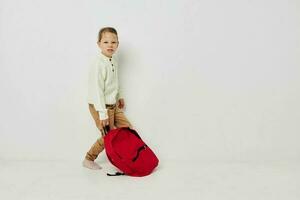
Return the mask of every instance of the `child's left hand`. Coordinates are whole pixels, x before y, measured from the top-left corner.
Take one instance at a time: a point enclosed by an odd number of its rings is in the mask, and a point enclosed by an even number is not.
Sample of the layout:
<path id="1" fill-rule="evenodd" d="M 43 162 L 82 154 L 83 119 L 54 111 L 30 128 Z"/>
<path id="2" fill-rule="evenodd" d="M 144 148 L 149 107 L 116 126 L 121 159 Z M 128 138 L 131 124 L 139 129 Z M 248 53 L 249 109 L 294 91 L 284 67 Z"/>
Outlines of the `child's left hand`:
<path id="1" fill-rule="evenodd" d="M 121 109 L 123 109 L 125 105 L 124 99 L 119 99 L 118 102 L 118 107 Z"/>

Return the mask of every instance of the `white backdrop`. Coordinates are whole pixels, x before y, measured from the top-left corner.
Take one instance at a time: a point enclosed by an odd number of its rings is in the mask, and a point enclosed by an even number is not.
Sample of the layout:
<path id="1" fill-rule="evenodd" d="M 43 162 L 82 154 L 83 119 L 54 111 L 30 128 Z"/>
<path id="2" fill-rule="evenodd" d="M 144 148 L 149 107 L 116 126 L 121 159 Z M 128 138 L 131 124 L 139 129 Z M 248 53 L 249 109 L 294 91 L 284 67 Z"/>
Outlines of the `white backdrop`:
<path id="1" fill-rule="evenodd" d="M 219 160 L 234 161 L 299 160 L 300 152 L 299 137 L 300 129 L 300 59 L 300 6 L 298 0 L 233 0 L 187 1 L 183 0 L 87 1 L 60 0 L 42 1 L 0 0 L 0 88 L 1 92 L 0 105 L 0 159 L 57 160 L 81 160 L 98 135 L 88 110 L 86 101 L 88 65 L 93 57 L 98 53 L 96 42 L 98 30 L 104 26 L 113 26 L 118 30 L 120 43 L 118 54 L 121 80 L 127 105 L 125 113 L 141 135 L 162 160 L 195 158 L 201 161 Z"/>

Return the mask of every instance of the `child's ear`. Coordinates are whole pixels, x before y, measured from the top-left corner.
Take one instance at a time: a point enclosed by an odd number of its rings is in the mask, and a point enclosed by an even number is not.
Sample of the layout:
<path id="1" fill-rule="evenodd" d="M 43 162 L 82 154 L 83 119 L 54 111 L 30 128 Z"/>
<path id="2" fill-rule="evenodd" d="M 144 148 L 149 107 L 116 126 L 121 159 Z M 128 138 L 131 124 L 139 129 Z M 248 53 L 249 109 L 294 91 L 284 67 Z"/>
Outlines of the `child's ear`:
<path id="1" fill-rule="evenodd" d="M 97 44 L 99 48 L 100 46 L 100 42 L 98 40 Z"/>

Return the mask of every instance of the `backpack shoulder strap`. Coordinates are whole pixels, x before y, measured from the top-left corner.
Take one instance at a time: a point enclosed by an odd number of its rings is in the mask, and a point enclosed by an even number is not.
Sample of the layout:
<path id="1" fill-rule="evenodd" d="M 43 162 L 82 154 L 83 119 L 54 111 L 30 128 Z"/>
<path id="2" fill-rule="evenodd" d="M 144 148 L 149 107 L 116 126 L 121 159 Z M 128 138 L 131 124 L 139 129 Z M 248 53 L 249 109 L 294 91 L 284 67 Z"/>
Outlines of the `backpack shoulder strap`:
<path id="1" fill-rule="evenodd" d="M 119 172 L 117 172 L 114 174 L 107 173 L 107 176 L 121 176 L 126 174 Z"/>

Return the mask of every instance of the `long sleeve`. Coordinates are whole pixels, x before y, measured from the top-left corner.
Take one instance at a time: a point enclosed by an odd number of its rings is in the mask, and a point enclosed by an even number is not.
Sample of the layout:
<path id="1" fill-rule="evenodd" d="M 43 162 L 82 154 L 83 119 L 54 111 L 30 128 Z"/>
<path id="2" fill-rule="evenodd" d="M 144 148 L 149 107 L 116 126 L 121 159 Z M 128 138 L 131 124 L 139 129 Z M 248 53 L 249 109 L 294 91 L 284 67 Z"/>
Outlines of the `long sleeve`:
<path id="1" fill-rule="evenodd" d="M 107 110 L 105 104 L 105 96 L 104 92 L 105 82 L 104 84 L 105 78 L 105 68 L 100 67 L 98 62 L 94 62 L 90 67 L 89 77 L 88 84 L 88 102 L 94 105 L 94 106 L 97 112 L 98 111 L 100 119 L 103 120 L 108 118 Z"/>
<path id="2" fill-rule="evenodd" d="M 121 87 L 120 84 L 119 72 L 117 71 L 119 71 L 118 66 L 119 66 L 117 61 L 115 61 L 116 69 L 117 78 L 118 86 L 117 100 L 124 98 L 123 96 L 123 92 Z"/>
<path id="3" fill-rule="evenodd" d="M 122 89 L 119 87 L 118 92 L 117 99 L 121 99 L 124 98 L 123 95 Z"/>
<path id="4" fill-rule="evenodd" d="M 123 97 L 123 92 L 121 87 L 120 86 L 119 81 L 119 77 L 117 77 L 118 85 L 118 91 L 117 96 L 117 100 L 125 97 Z"/>

